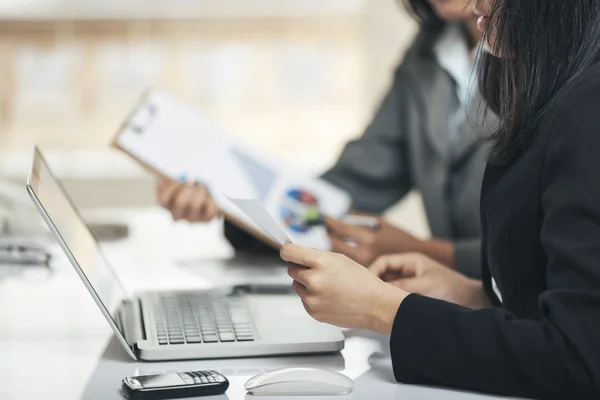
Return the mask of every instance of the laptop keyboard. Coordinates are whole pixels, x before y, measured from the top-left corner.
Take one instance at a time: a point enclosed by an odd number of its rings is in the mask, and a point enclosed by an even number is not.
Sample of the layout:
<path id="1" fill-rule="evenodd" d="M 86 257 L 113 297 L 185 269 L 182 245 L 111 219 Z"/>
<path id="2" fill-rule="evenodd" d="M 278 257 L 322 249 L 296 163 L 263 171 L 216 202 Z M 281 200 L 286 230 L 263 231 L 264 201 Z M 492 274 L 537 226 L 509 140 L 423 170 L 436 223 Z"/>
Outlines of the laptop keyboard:
<path id="1" fill-rule="evenodd" d="M 228 342 L 247 342 L 255 340 L 250 316 L 241 297 L 233 296 L 212 297 L 199 295 L 173 294 L 157 295 L 154 307 L 157 337 L 159 345 L 172 345 Z"/>

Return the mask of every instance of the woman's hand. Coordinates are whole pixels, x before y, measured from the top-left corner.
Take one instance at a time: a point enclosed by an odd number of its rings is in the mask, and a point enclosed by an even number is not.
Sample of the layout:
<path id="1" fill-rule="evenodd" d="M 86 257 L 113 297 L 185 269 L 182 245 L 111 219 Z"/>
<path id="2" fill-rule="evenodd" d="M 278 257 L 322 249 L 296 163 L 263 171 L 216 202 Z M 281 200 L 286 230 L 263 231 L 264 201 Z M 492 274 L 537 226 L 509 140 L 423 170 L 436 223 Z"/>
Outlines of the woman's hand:
<path id="1" fill-rule="evenodd" d="M 170 211 L 174 220 L 184 219 L 190 222 L 207 222 L 220 215 L 220 211 L 206 187 L 196 183 L 180 183 L 167 179 L 163 179 L 158 185 L 157 192 L 159 203 L 165 208 Z"/>
<path id="2" fill-rule="evenodd" d="M 379 218 L 379 228 L 375 229 L 350 225 L 338 220 L 327 217 L 325 221 L 332 246 L 332 251 L 346 255 L 363 266 L 368 266 L 381 256 L 386 254 L 415 252 L 424 253 L 450 266 L 454 263 L 454 249 L 451 243 L 438 240 L 421 240 L 387 222 L 383 218 Z"/>
<path id="3" fill-rule="evenodd" d="M 408 293 L 384 282 L 360 265 L 343 255 L 301 247 L 293 244 L 287 244 L 281 248 L 281 258 L 290 263 L 288 273 L 294 280 L 294 288 L 300 297 L 308 313 L 317 320 L 342 327 L 373 330 L 385 334 L 390 334 L 398 308 Z"/>
<path id="4" fill-rule="evenodd" d="M 422 254 L 409 253 L 383 256 L 370 266 L 369 270 L 375 275 L 397 287 L 409 292 L 443 300 L 474 309 L 489 307 L 492 305 L 484 291 L 481 282 L 467 277 L 438 263 Z"/>
<path id="5" fill-rule="evenodd" d="M 421 241 L 411 235 L 387 222 L 383 218 L 379 218 L 379 227 L 375 229 L 347 224 L 342 221 L 327 217 L 325 217 L 325 224 L 328 230 L 333 252 L 344 254 L 360 264 L 366 266 L 370 265 L 374 261 L 381 255 L 406 251 L 415 251 L 420 247 Z"/>

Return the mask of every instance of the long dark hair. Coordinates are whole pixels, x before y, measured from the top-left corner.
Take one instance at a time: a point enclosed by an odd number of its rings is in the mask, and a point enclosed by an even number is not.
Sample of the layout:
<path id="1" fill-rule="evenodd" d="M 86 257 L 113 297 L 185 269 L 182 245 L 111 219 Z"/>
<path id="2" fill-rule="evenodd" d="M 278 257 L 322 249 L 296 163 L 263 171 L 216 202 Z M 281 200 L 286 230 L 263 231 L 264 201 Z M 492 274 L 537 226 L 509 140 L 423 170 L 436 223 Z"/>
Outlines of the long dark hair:
<path id="1" fill-rule="evenodd" d="M 428 0 L 398 0 L 398 2 L 403 4 L 404 8 L 418 21 L 422 29 L 430 31 L 439 31 L 444 27 L 445 23 L 435 12 Z"/>
<path id="2" fill-rule="evenodd" d="M 479 86 L 490 110 L 496 113 L 500 118 L 499 126 L 489 138 L 491 142 L 489 160 L 492 164 L 501 165 L 511 161 L 519 151 L 531 138 L 531 133 L 552 105 L 561 97 L 567 84 L 576 77 L 587 67 L 597 61 L 600 54 L 600 0 L 496 0 L 482 43 L 488 43 L 489 32 L 496 32 L 496 40 L 491 40 L 494 54 L 500 54 L 500 59 L 486 53 L 482 57 L 479 72 Z"/>

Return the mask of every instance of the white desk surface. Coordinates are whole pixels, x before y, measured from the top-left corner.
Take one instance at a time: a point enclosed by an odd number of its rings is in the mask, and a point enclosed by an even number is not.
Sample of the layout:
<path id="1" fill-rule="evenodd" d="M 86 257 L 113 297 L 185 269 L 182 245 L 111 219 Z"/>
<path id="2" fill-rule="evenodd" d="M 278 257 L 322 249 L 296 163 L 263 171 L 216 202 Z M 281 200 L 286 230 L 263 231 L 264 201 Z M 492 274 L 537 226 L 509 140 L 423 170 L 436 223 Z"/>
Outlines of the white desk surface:
<path id="1" fill-rule="evenodd" d="M 393 377 L 386 338 L 366 332 L 347 331 L 346 348 L 339 354 L 333 355 L 152 363 L 132 361 L 113 338 L 111 330 L 67 260 L 58 251 L 51 274 L 41 269 L 30 269 L 22 272 L 8 273 L 0 268 L 0 398 L 9 400 L 52 399 L 93 399 L 104 400 L 121 399 L 120 382 L 126 376 L 199 369 L 212 369 L 222 372 L 231 381 L 227 394 L 214 398 L 235 400 L 260 398 L 246 395 L 242 385 L 252 376 L 264 370 L 289 366 L 311 366 L 338 370 L 355 380 L 355 390 L 351 395 L 331 397 L 339 400 L 348 399 L 493 399 L 488 396 L 440 389 L 397 384 Z M 288 282 L 285 268 L 278 262 L 258 260 L 243 261 L 231 259 L 232 251 L 222 238 L 219 223 L 193 227 L 185 223 L 172 224 L 167 214 L 157 209 L 124 211 L 99 211 L 89 214 L 89 219 L 128 222 L 131 228 L 130 237 L 124 241 L 102 244 L 128 291 L 153 288 L 205 288 L 221 285 L 251 282 Z"/>

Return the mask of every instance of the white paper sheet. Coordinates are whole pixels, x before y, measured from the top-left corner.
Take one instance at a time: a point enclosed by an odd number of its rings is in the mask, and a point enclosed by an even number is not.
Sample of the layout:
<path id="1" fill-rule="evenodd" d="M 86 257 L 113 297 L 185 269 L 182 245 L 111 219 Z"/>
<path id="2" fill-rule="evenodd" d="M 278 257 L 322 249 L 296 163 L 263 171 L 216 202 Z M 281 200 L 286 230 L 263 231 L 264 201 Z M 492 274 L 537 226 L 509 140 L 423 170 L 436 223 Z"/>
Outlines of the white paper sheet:
<path id="1" fill-rule="evenodd" d="M 236 199 L 230 198 L 230 201 L 236 205 L 241 211 L 266 233 L 270 236 L 282 246 L 287 243 L 291 243 L 291 241 L 282 228 L 275 220 L 273 217 L 261 202 L 257 199 Z"/>
<path id="2" fill-rule="evenodd" d="M 325 227 L 308 223 L 309 217 L 317 219 L 321 214 L 341 218 L 349 211 L 351 199 L 347 192 L 321 179 L 312 177 L 294 170 L 272 156 L 264 153 L 250 144 L 229 135 L 216 125 L 202 117 L 194 110 L 159 92 L 151 91 L 125 123 L 116 140 L 119 147 L 151 167 L 174 180 L 201 182 L 207 186 L 219 207 L 227 216 L 248 226 L 253 231 L 263 229 L 229 199 L 256 199 L 290 240 L 302 246 L 328 250 L 330 244 Z"/>

